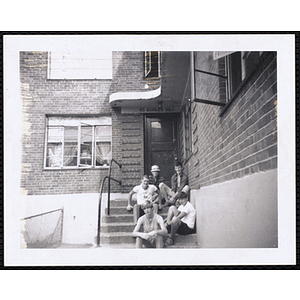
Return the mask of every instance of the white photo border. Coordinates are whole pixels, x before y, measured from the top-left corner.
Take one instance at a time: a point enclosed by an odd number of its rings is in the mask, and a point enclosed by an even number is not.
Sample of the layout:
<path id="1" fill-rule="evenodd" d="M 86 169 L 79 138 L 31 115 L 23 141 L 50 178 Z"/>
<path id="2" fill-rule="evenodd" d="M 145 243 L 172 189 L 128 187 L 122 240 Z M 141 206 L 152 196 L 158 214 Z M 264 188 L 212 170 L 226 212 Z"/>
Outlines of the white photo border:
<path id="1" fill-rule="evenodd" d="M 193 266 L 268 265 L 296 265 L 296 225 L 295 148 L 295 36 L 291 34 L 218 34 L 203 35 L 199 34 L 104 35 L 70 35 L 4 35 L 4 158 L 4 266 L 183 266 Z M 20 249 L 19 215 L 20 189 L 15 188 L 20 186 L 21 167 L 22 107 L 19 82 L 19 51 L 52 51 L 56 49 L 67 49 L 72 48 L 83 51 L 92 45 L 105 47 L 114 51 L 145 51 L 151 49 L 156 49 L 162 51 L 259 51 L 277 51 L 278 97 L 278 227 L 278 249 L 161 249 L 150 250 L 122 249 Z M 188 250 L 188 255 L 182 255 Z"/>

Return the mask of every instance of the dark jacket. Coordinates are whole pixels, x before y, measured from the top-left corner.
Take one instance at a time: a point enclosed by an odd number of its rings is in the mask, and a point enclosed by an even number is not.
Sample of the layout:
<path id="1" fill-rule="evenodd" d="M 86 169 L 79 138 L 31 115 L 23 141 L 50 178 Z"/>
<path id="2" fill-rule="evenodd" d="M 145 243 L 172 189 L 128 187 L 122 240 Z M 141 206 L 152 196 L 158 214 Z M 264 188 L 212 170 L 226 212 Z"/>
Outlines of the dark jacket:
<path id="1" fill-rule="evenodd" d="M 159 175 L 156 179 L 155 181 L 155 178 L 152 176 L 154 175 L 149 175 L 149 184 L 155 185 L 159 190 L 159 184 L 164 181 L 164 178 L 163 177 Z"/>
<path id="2" fill-rule="evenodd" d="M 180 182 L 180 186 L 178 189 L 177 182 L 177 173 L 175 173 L 171 178 L 171 190 L 176 193 L 182 190 L 184 186 L 188 185 L 188 178 L 186 174 L 182 173 L 180 175 L 181 179 Z"/>

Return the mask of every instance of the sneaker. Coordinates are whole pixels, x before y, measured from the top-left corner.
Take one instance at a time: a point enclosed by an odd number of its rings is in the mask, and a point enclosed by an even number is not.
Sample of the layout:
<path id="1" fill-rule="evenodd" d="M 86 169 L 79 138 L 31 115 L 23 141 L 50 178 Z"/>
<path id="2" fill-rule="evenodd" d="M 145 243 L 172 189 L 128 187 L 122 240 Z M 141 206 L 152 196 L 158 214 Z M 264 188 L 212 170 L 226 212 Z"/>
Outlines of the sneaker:
<path id="1" fill-rule="evenodd" d="M 173 240 L 170 238 L 168 238 L 164 245 L 166 246 L 170 246 L 174 244 Z"/>
<path id="2" fill-rule="evenodd" d="M 128 205 L 126 209 L 128 210 L 126 211 L 132 211 L 133 207 L 134 206 Z"/>

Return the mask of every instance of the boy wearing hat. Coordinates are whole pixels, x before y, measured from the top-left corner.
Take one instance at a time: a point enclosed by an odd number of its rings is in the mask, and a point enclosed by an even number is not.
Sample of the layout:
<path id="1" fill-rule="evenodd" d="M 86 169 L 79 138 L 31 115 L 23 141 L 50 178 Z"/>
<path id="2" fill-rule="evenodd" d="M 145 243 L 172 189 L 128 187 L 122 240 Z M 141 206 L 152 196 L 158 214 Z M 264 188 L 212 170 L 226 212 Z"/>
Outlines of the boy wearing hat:
<path id="1" fill-rule="evenodd" d="M 130 211 L 133 209 L 134 223 L 135 224 L 137 224 L 137 221 L 140 216 L 144 214 L 144 213 L 141 207 L 148 200 L 153 203 L 153 208 L 155 213 L 159 212 L 158 211 L 158 205 L 154 203 L 156 200 L 158 196 L 158 192 L 156 186 L 152 185 L 149 184 L 149 177 L 145 174 L 141 179 L 141 184 L 134 187 L 130 192 L 128 198 L 128 203 L 127 210 Z M 137 202 L 138 203 L 133 206 L 132 205 L 132 196 L 136 193 L 137 195 Z"/>
<path id="2" fill-rule="evenodd" d="M 192 204 L 188 200 L 188 195 L 184 192 L 180 192 L 176 197 L 180 205 L 178 208 L 174 205 L 170 207 L 168 213 L 166 221 L 166 225 L 171 234 L 171 235 L 167 240 L 165 244 L 167 246 L 173 245 L 174 243 L 176 233 L 183 235 L 191 234 L 196 232 L 195 227 L 195 221 L 196 211 Z"/>
<path id="3" fill-rule="evenodd" d="M 158 165 L 153 165 L 151 168 L 151 175 L 149 175 L 149 184 L 155 185 L 159 192 L 160 188 L 159 187 L 162 182 L 163 184 L 164 179 L 161 175 L 160 177 L 160 169 Z M 161 209 L 162 207 L 162 202 L 163 196 L 160 192 L 156 202 L 158 202 L 158 208 Z"/>
<path id="4" fill-rule="evenodd" d="M 164 244 L 163 243 L 163 236 L 167 235 L 167 230 L 163 221 L 163 218 L 157 214 L 153 212 L 153 203 L 148 200 L 141 206 L 146 214 L 139 218 L 137 224 L 134 229 L 132 234 L 136 239 L 136 248 L 142 248 L 142 244 L 147 248 L 163 248 Z M 139 232 L 141 228 L 143 228 L 143 232 Z"/>

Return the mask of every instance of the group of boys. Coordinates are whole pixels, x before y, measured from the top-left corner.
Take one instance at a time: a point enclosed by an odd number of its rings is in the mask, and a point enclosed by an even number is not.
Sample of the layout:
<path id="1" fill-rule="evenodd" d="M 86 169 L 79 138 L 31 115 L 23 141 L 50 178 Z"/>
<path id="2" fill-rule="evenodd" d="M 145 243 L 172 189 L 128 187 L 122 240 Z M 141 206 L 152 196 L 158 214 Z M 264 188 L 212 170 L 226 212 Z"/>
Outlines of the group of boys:
<path id="1" fill-rule="evenodd" d="M 134 221 L 135 227 L 132 234 L 136 239 L 136 248 L 142 248 L 143 244 L 147 248 L 151 247 L 162 248 L 165 246 L 170 246 L 174 244 L 175 236 L 176 233 L 183 235 L 190 234 L 195 232 L 195 218 L 196 212 L 193 206 L 188 199 L 189 188 L 187 175 L 183 173 L 183 168 L 181 162 L 175 162 L 175 173 L 171 179 L 171 188 L 164 183 L 164 179 L 160 174 L 159 166 L 155 165 L 151 167 L 151 176 L 144 175 L 141 180 L 141 184 L 134 187 L 129 194 L 127 210 L 129 211 L 133 210 Z M 157 213 L 165 206 L 169 207 L 167 216 L 165 220 Z M 132 207 L 132 197 L 135 193 L 138 202 Z M 164 241 L 164 236 L 168 238 Z"/>

